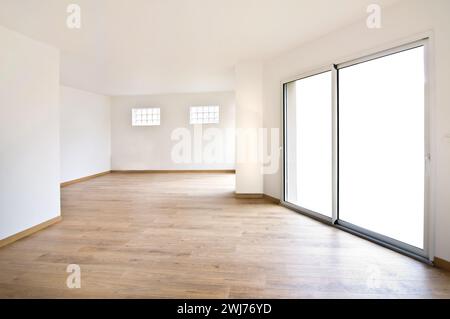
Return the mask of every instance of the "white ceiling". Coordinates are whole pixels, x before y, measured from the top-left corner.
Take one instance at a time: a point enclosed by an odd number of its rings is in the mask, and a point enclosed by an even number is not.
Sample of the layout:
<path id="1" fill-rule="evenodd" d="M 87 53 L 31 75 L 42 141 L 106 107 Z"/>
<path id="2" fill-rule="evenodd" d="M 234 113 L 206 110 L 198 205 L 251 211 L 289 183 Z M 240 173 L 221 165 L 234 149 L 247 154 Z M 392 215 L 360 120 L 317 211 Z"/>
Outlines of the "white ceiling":
<path id="1" fill-rule="evenodd" d="M 61 49 L 61 82 L 66 85 L 99 93 L 112 95 L 181 92 L 218 91 L 233 89 L 233 67 L 238 61 L 250 58 L 267 58 L 364 17 L 368 4 L 376 2 L 386 7 L 400 0 L 200 0 L 0 0 L 0 24 Z M 82 28 L 78 30 L 66 28 L 66 8 L 69 3 L 78 3 L 81 7 Z"/>

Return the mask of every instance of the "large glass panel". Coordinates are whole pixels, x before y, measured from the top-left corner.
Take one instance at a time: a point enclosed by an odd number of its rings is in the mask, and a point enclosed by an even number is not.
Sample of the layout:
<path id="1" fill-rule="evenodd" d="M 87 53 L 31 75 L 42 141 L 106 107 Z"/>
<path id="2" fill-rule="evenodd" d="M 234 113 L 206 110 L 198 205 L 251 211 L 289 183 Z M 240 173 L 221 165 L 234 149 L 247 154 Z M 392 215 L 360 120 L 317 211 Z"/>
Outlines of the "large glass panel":
<path id="1" fill-rule="evenodd" d="M 332 84 L 332 76 L 330 71 L 285 84 L 286 138 L 286 194 L 285 200 L 302 208 L 330 217 L 332 216 Z"/>
<path id="2" fill-rule="evenodd" d="M 339 219 L 380 234 L 422 249 L 424 245 L 424 124 L 425 120 L 424 93 L 424 49 L 422 46 L 344 68 L 339 71 Z"/>

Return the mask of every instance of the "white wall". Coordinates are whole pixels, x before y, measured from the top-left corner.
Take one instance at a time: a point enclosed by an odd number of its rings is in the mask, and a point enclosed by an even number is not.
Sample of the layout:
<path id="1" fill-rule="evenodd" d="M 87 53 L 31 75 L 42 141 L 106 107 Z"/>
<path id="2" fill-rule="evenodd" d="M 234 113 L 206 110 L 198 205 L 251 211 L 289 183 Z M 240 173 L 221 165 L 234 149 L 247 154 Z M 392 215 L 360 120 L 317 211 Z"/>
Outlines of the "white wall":
<path id="1" fill-rule="evenodd" d="M 331 63 L 341 62 L 359 55 L 364 55 L 375 50 L 385 48 L 399 41 L 427 31 L 432 31 L 434 44 L 434 78 L 433 76 L 435 102 L 433 107 L 432 140 L 434 147 L 433 151 L 434 181 L 432 187 L 432 200 L 435 212 L 435 255 L 450 261 L 450 199 L 448 195 L 450 187 L 450 89 L 450 20 L 448 16 L 450 9 L 450 0 L 408 0 L 382 11 L 382 29 L 368 29 L 363 20 L 286 53 L 265 63 L 264 72 L 264 127 L 280 127 L 281 109 L 281 95 L 280 83 L 283 79 L 297 75 Z M 281 194 L 280 182 L 281 178 L 280 170 L 275 174 L 264 176 L 264 193 L 279 198 Z"/>
<path id="2" fill-rule="evenodd" d="M 235 98 L 233 92 L 217 92 L 215 93 L 173 94 L 163 95 L 131 96 L 122 96 L 112 97 L 111 120 L 112 136 L 112 170 L 172 170 L 195 169 L 235 169 L 234 159 L 235 145 L 234 137 L 228 138 L 224 137 L 219 145 L 223 152 L 228 157 L 217 163 L 194 162 L 196 159 L 193 153 L 200 148 L 192 149 L 192 163 L 176 163 L 171 159 L 172 147 L 180 141 L 171 141 L 171 135 L 174 129 L 181 128 L 188 129 L 194 141 L 194 128 L 189 123 L 189 106 L 220 105 L 220 123 L 203 125 L 203 130 L 210 128 L 219 128 L 221 132 L 234 131 L 235 123 Z M 156 107 L 161 109 L 161 126 L 135 127 L 131 126 L 131 109 L 139 107 Z M 203 147 L 207 146 L 209 141 L 203 141 Z"/>
<path id="3" fill-rule="evenodd" d="M 59 50 L 30 39 L 0 26 L 0 41 L 1 45 L 0 56 L 0 240 L 60 215 L 59 158 L 59 113 L 58 109 L 59 89 Z"/>
<path id="4" fill-rule="evenodd" d="M 235 73 L 236 111 L 237 142 L 236 155 L 237 160 L 236 167 L 236 194 L 262 194 L 263 190 L 262 159 L 258 151 L 260 149 L 259 144 L 260 142 L 258 129 L 261 128 L 263 119 L 262 116 L 263 107 L 262 98 L 263 70 L 261 61 L 244 61 L 236 64 Z"/>
<path id="5" fill-rule="evenodd" d="M 60 125 L 61 143 L 61 182 L 64 182 L 111 170 L 111 130 L 110 123 L 111 119 L 110 114 L 111 101 L 109 97 L 88 92 L 68 87 L 61 86 L 60 91 L 60 117 L 61 121 Z"/>

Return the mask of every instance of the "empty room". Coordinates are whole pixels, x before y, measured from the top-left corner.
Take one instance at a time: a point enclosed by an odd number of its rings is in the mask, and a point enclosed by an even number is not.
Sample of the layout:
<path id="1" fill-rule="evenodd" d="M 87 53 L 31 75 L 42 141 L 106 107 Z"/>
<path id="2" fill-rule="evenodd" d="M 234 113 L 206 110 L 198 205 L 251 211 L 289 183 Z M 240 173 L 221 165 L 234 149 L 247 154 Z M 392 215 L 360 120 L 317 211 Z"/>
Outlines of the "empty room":
<path id="1" fill-rule="evenodd" d="M 283 308 L 275 300 L 296 299 L 449 299 L 450 291 L 450 0 L 0 0 L 0 299 L 180 299 L 179 313 L 207 311 L 207 300 L 268 300 L 239 311 L 270 315 Z M 196 308 L 186 300 L 204 300 L 205 308 Z"/>

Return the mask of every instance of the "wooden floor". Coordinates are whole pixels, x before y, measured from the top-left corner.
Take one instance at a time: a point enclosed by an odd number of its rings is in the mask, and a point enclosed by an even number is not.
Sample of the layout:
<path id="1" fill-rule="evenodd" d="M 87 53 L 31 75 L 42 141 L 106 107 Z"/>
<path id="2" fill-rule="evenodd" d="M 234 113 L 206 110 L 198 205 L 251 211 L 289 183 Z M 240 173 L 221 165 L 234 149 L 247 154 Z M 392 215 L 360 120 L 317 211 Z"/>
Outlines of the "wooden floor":
<path id="1" fill-rule="evenodd" d="M 262 199 L 237 199 L 233 196 L 234 174 L 164 174 L 114 173 L 62 188 L 62 222 L 0 249 L 0 297 L 75 298 L 83 297 L 128 298 L 371 298 L 450 298 L 450 273 L 439 270 L 339 230 L 320 223 Z M 81 268 L 81 289 L 66 288 L 67 264 L 78 264 Z"/>

